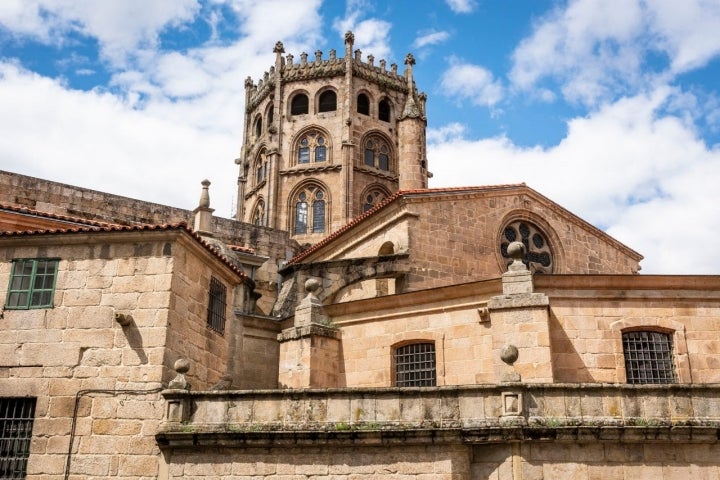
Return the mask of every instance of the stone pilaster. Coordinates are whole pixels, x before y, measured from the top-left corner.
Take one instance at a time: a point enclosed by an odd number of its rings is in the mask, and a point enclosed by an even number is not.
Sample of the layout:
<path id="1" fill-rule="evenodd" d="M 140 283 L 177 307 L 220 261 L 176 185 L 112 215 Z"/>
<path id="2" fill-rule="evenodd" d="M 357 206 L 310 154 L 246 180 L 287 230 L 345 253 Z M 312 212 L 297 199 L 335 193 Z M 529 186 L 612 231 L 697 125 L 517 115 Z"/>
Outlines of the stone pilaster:
<path id="1" fill-rule="evenodd" d="M 305 285 L 307 295 L 298 305 L 295 311 L 294 327 L 283 330 L 278 336 L 280 347 L 279 384 L 280 388 L 331 388 L 340 386 L 340 372 L 341 350 L 340 331 L 330 325 L 328 317 L 324 314 L 321 302 L 314 293 L 320 285 L 316 279 L 309 279 Z"/>
<path id="2" fill-rule="evenodd" d="M 543 294 L 533 292 L 532 274 L 522 262 L 524 254 L 524 244 L 514 241 L 508 248 L 508 253 L 514 260 L 506 273 L 502 275 L 503 295 L 491 298 L 488 304 L 493 331 L 493 356 L 496 382 L 515 382 L 520 381 L 529 383 L 548 382 L 553 381 L 549 332 L 549 298 Z"/>

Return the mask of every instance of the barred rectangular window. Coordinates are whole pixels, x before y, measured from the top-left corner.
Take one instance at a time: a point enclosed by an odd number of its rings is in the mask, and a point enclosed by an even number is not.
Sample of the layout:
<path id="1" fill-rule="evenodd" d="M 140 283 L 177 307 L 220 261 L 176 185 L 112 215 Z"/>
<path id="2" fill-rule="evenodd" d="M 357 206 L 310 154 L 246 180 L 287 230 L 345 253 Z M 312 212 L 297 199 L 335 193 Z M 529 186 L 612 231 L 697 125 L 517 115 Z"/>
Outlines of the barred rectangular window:
<path id="1" fill-rule="evenodd" d="M 6 309 L 48 308 L 53 306 L 53 299 L 58 266 L 58 259 L 17 259 L 13 261 L 6 303 Z"/>
<path id="2" fill-rule="evenodd" d="M 675 377 L 673 361 L 672 340 L 670 334 L 652 331 L 635 331 L 622 333 L 622 338 L 626 370 L 627 382 L 631 384 L 663 384 L 675 382 Z"/>
<path id="3" fill-rule="evenodd" d="M 436 370 L 435 347 L 434 343 L 415 343 L 398 347 L 395 351 L 394 359 L 395 363 L 395 385 L 399 387 L 420 386 L 436 386 Z"/>
<path id="4" fill-rule="evenodd" d="M 207 323 L 208 327 L 220 333 L 224 333 L 226 301 L 226 287 L 218 280 L 215 277 L 211 277 L 209 292 L 209 298 L 207 314 Z"/>
<path id="5" fill-rule="evenodd" d="M 26 470 L 29 453 L 36 402 L 36 398 L 0 398 L 0 478 L 7 479 L 21 479 L 26 478 Z"/>

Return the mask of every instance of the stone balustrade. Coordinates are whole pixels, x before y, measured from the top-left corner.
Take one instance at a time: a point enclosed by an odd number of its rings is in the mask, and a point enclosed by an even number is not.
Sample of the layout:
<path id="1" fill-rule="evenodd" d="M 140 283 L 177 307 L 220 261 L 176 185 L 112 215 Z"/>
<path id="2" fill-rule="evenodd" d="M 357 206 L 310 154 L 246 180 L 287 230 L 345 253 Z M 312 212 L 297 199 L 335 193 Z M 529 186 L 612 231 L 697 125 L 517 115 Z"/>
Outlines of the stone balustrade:
<path id="1" fill-rule="evenodd" d="M 581 441 L 585 439 L 630 442 L 664 441 L 717 442 L 720 431 L 720 385 L 531 384 L 500 384 L 489 385 L 424 388 L 366 388 L 315 390 L 276 390 L 209 392 L 163 391 L 169 412 L 158 434 L 159 443 L 179 446 L 185 444 L 241 444 L 245 446 L 260 446 L 279 443 L 301 444 L 319 441 L 382 444 L 400 435 L 404 441 L 420 442 L 457 441 L 477 443 L 517 440 Z"/>

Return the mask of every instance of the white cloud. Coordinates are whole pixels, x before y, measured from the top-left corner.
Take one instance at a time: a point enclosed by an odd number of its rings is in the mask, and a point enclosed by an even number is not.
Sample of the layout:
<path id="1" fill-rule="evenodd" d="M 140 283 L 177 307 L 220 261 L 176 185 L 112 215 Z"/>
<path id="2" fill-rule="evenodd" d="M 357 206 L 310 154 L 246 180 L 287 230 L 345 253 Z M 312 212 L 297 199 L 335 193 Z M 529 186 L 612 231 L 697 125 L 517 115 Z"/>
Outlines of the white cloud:
<path id="1" fill-rule="evenodd" d="M 720 234 L 720 218 L 717 214 L 720 192 L 714 185 L 720 176 L 720 151 L 707 147 L 683 119 L 672 116 L 661 116 L 657 113 L 677 95 L 676 91 L 662 87 L 651 94 L 627 98 L 605 106 L 592 115 L 571 120 L 568 124 L 568 134 L 560 144 L 547 149 L 518 147 L 505 137 L 477 140 L 450 137 L 439 141 L 429 134 L 429 166 L 434 175 L 432 185 L 448 186 L 528 182 L 530 186 L 619 239 L 647 257 L 642 263 L 644 273 L 717 273 L 720 269 L 720 251 L 694 247 L 692 232 L 703 231 L 702 238 L 714 238 Z"/>
<path id="2" fill-rule="evenodd" d="M 391 24 L 387 21 L 376 18 L 369 18 L 361 20 L 367 13 L 372 10 L 370 3 L 364 0 L 352 0 L 347 3 L 345 15 L 343 18 L 336 18 L 333 23 L 333 29 L 343 36 L 348 31 L 352 31 L 354 35 L 354 49 L 360 49 L 364 54 L 372 55 L 377 59 L 384 59 L 388 60 L 392 58 L 392 51 L 390 45 L 390 36 Z"/>
<path id="3" fill-rule="evenodd" d="M 199 9 L 198 0 L 155 0 L 151 2 L 144 0 L 126 0 L 119 2 L 100 2 L 92 0 L 12 0 L 0 3 L 0 24 L 14 34 L 32 37 L 43 42 L 53 44 L 64 44 L 67 33 L 73 31 L 97 39 L 104 57 L 116 64 L 123 64 L 127 54 L 138 48 L 155 48 L 158 33 L 168 26 L 181 24 L 192 19 Z"/>
<path id="4" fill-rule="evenodd" d="M 427 46 L 434 45 L 445 42 L 450 36 L 449 32 L 445 31 L 431 31 L 416 38 L 413 43 L 413 48 L 422 48 Z"/>
<path id="5" fill-rule="evenodd" d="M 619 9 L 615 3 L 601 0 L 573 0 L 564 8 L 557 8 L 537 23 L 531 36 L 523 40 L 514 52 L 510 78 L 514 86 L 523 90 L 531 89 L 546 78 L 558 82 L 566 99 L 590 105 L 595 105 L 623 94 L 632 94 L 655 86 L 661 81 L 667 82 L 673 75 L 703 65 L 720 53 L 720 37 L 716 33 L 720 28 L 720 4 L 715 0 L 689 0 L 680 4 L 671 0 L 648 2 L 640 0 L 626 0 Z M 652 65 L 657 69 L 655 74 L 642 73 L 650 54 L 669 57 L 669 66 Z"/>
<path id="6" fill-rule="evenodd" d="M 503 88 L 501 83 L 495 79 L 490 71 L 480 66 L 462 62 L 456 59 L 451 59 L 450 66 L 443 74 L 441 80 L 441 85 L 444 94 L 455 97 L 459 100 L 469 100 L 472 104 L 491 107 L 497 104 L 503 97 Z"/>
<path id="7" fill-rule="evenodd" d="M 274 61 L 272 50 L 277 40 L 283 40 L 288 51 L 296 54 L 310 46 L 317 47 L 320 0 L 244 0 L 233 5 L 243 12 L 236 18 L 225 18 L 238 32 L 238 40 L 225 45 L 209 44 L 182 53 L 159 51 L 157 45 L 134 51 L 131 68 L 116 67 L 109 89 L 86 92 L 71 90 L 59 80 L 53 80 L 29 72 L 16 65 L 0 64 L 0 126 L 4 132 L 0 144 L 4 156 L 3 169 L 187 208 L 194 208 L 199 194 L 199 183 L 204 177 L 212 180 L 211 194 L 216 215 L 229 216 L 235 189 L 234 182 L 226 181 L 237 176 L 238 168 L 232 160 L 238 155 L 241 138 L 245 91 L 243 79 L 250 74 L 256 81 Z M 81 22 L 74 20 L 73 28 L 91 30 Z M 259 19 L 273 17 L 273 29 Z M 307 22 L 296 22 L 299 12 Z M 94 2 L 99 8 L 108 2 Z"/>
<path id="8" fill-rule="evenodd" d="M 476 6 L 475 0 L 446 0 L 446 2 L 452 11 L 456 13 L 471 13 Z"/>
<path id="9" fill-rule="evenodd" d="M 232 161 L 238 142 L 234 135 L 200 130 L 176 119 L 134 110 L 130 105 L 112 94 L 69 90 L 57 82 L 8 64 L 0 64 L 0 103 L 3 111 L 13 114 L 0 114 L 0 149 L 3 153 L 3 169 L 132 197 L 193 209 L 200 193 L 199 181 L 207 177 L 212 181 L 213 204 L 221 215 L 229 215 L 232 183 L 225 180 L 237 175 L 237 168 Z"/>

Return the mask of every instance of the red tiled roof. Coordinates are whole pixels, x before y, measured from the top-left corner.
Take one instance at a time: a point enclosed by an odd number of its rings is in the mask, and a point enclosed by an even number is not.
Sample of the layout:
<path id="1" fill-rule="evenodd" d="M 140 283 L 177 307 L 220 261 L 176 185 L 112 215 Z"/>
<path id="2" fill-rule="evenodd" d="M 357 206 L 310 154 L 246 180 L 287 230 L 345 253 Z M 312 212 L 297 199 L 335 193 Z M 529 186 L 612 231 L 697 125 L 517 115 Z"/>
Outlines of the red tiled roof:
<path id="1" fill-rule="evenodd" d="M 399 198 L 413 195 L 432 194 L 439 194 L 469 192 L 491 191 L 521 187 L 526 187 L 525 183 L 517 184 L 504 184 L 488 186 L 454 187 L 426 189 L 401 190 L 391 195 L 375 206 L 352 220 L 348 223 L 319 242 L 291 258 L 286 265 L 290 265 L 300 261 L 329 243 L 356 225 L 362 222 L 367 218 L 382 210 Z"/>
<path id="2" fill-rule="evenodd" d="M 0 203 L 0 209 L 22 214 L 46 218 L 60 221 L 95 226 L 106 226 L 115 225 L 115 224 L 104 222 L 89 220 L 84 218 L 44 212 L 25 207 L 14 205 Z"/>
<path id="3" fill-rule="evenodd" d="M 255 249 L 238 245 L 227 245 L 229 249 L 240 252 L 245 253 L 253 254 L 255 253 Z"/>
<path id="4" fill-rule="evenodd" d="M 193 230 L 184 222 L 170 224 L 148 224 L 128 226 L 121 225 L 105 224 L 101 226 L 80 226 L 76 227 L 38 230 L 14 231 L 0 232 L 0 238 L 5 237 L 14 237 L 48 235 L 76 234 L 89 233 L 132 232 L 155 231 L 170 231 L 175 230 L 184 231 L 192 237 L 201 245 L 242 278 L 246 278 L 244 272 L 217 249 L 201 237 L 198 233 Z"/>

